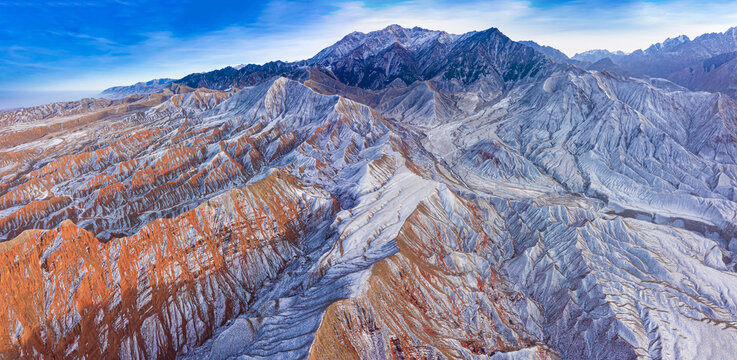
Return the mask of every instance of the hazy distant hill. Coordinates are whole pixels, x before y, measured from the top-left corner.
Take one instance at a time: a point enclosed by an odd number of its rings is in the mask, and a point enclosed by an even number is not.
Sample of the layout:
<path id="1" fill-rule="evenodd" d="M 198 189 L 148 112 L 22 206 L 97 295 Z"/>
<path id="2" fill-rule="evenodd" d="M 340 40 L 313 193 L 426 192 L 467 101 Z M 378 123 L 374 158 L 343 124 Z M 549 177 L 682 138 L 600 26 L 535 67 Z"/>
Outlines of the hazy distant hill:
<path id="1" fill-rule="evenodd" d="M 174 79 L 163 78 L 161 79 L 155 79 L 144 82 L 139 82 L 135 84 L 127 86 L 119 86 L 113 87 L 103 90 L 100 94 L 100 96 L 111 99 L 121 99 L 131 95 L 155 93 L 160 91 L 173 81 Z"/>

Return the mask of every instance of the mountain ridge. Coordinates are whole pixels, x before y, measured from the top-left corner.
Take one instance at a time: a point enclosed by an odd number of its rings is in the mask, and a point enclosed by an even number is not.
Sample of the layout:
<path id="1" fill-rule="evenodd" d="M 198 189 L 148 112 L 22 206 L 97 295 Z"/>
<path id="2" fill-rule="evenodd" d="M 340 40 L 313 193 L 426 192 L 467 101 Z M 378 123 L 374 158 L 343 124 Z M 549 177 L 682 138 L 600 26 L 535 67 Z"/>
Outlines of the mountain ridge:
<path id="1" fill-rule="evenodd" d="M 733 27 L 723 32 L 703 34 L 692 39 L 684 35 L 678 36 L 653 45 L 643 50 L 637 50 L 629 54 L 619 53 L 612 53 L 606 50 L 597 50 L 575 55 L 574 59 L 587 61 L 593 63 L 608 57 L 617 65 L 632 75 L 640 77 L 645 76 L 664 78 L 693 90 L 725 93 L 733 98 L 737 98 L 737 80 L 733 75 L 732 70 L 737 66 L 737 62 L 731 54 L 737 51 L 737 27 Z"/>
<path id="2" fill-rule="evenodd" d="M 159 79 L 154 79 L 144 82 L 139 82 L 132 85 L 124 86 L 117 86 L 108 88 L 102 91 L 99 95 L 104 98 L 113 99 L 111 100 L 121 99 L 131 95 L 140 95 L 158 92 L 164 89 L 167 85 L 176 79 L 164 78 Z"/>

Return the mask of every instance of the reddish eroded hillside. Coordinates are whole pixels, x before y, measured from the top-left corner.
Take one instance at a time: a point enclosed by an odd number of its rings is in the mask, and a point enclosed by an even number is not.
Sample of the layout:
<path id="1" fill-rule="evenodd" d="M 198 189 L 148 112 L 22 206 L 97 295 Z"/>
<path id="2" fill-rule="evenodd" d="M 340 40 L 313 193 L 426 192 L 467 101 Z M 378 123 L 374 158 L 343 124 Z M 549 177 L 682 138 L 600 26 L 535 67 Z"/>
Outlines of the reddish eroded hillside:
<path id="1" fill-rule="evenodd" d="M 64 196 L 62 197 L 53 197 L 42 200 L 33 201 L 22 207 L 17 211 L 5 217 L 0 219 L 0 231 L 12 234 L 20 232 L 19 229 L 23 229 L 30 224 L 37 224 L 43 227 L 53 226 L 58 223 L 66 219 L 72 219 L 76 218 L 76 214 L 73 208 L 70 208 L 71 198 Z"/>
<path id="2" fill-rule="evenodd" d="M 375 145 L 389 130 L 389 123 L 370 108 L 342 98 L 316 94 L 301 84 L 281 78 L 256 88 L 247 89 L 220 106 L 232 93 L 203 89 L 196 90 L 181 88 L 178 94 L 158 95 L 164 102 L 141 111 L 123 111 L 114 116 L 97 115 L 96 121 L 46 134 L 42 139 L 0 152 L 0 162 L 17 173 L 0 184 L 0 240 L 13 238 L 26 229 L 54 227 L 66 217 L 101 239 L 132 234 L 150 221 L 160 217 L 172 217 L 194 207 L 213 195 L 241 186 L 266 168 L 275 166 L 299 173 L 309 183 L 326 183 L 342 167 L 362 162 L 359 152 Z M 51 117 L 13 126 L 25 128 L 44 128 L 48 122 L 57 123 L 60 118 Z M 65 209 L 42 206 L 54 198 L 68 198 Z M 0 133 L 14 134 L 12 127 Z M 126 103 L 129 109 L 139 102 Z M 34 151 L 26 157 L 21 151 Z M 112 109 L 103 109 L 104 114 L 110 114 Z M 234 106 L 241 106 L 237 112 L 232 111 Z M 142 105 L 150 105 L 148 97 Z"/>
<path id="3" fill-rule="evenodd" d="M 126 99 L 114 101 L 103 99 L 86 99 L 78 101 L 45 105 L 4 112 L 0 112 L 0 124 L 6 128 L 0 135 L 0 148 L 8 148 L 36 141 L 56 132 L 63 132 L 71 129 L 83 127 L 102 119 L 134 112 L 160 104 L 170 98 L 171 93 L 159 93 L 142 96 L 133 96 Z"/>
<path id="4" fill-rule="evenodd" d="M 340 206 L 327 192 L 334 190 L 349 200 L 355 193 L 381 186 L 404 161 L 394 147 L 402 143 L 394 125 L 366 106 L 335 96 L 322 96 L 295 82 L 279 79 L 258 89 L 247 89 L 211 111 L 197 113 L 204 105 L 211 106 L 223 92 L 204 91 L 177 95 L 147 110 L 103 119 L 67 132 L 96 135 L 69 139 L 55 133 L 50 154 L 8 182 L 0 201 L 0 233 L 12 238 L 26 229 L 43 228 L 54 230 L 27 232 L 2 246 L 5 250 L 0 256 L 0 286 L 20 289 L 0 300 L 11 309 L 0 324 L 8 336 L 0 351 L 11 356 L 39 355 L 65 357 L 137 357 L 152 358 L 169 357 L 201 344 L 230 319 L 247 310 L 253 294 L 267 278 L 274 281 L 280 269 L 300 254 L 299 241 Z M 285 179 L 298 174 L 303 184 L 315 184 L 324 190 L 301 190 L 294 180 Z M 257 100 L 233 111 L 233 102 Z M 267 102 L 261 92 L 269 93 Z"/>
<path id="5" fill-rule="evenodd" d="M 213 163 L 205 164 L 207 147 L 218 143 L 219 136 L 199 136 L 203 133 L 219 134 L 220 128 L 186 128 L 187 115 L 213 107 L 229 97 L 230 93 L 206 90 L 181 89 L 181 93 L 175 94 L 168 92 L 143 96 L 133 96 L 119 101 L 93 100 L 55 104 L 3 113 L 2 118 L 7 125 L 0 132 L 0 240 L 12 238 L 29 228 L 53 228 L 65 219 L 70 219 L 103 238 L 118 234 L 130 234 L 145 224 L 139 217 L 143 212 L 154 212 L 148 220 L 155 219 L 159 209 L 175 205 L 161 194 L 197 201 L 176 211 L 159 215 L 174 216 L 200 203 L 201 198 L 232 187 L 232 181 L 240 177 L 239 184 L 246 183 L 238 164 L 227 164 L 214 158 Z M 207 176 L 194 176 L 200 166 Z M 58 206 L 60 198 L 66 201 L 63 209 Z"/>
<path id="6" fill-rule="evenodd" d="M 286 263 L 300 255 L 300 241 L 337 210 L 337 203 L 327 194 L 314 188 L 304 188 L 292 177 L 278 171 L 246 187 L 222 194 L 175 218 L 152 221 L 131 237 L 115 238 L 105 243 L 69 221 L 63 222 L 57 229 L 45 231 L 29 231 L 0 247 L 0 287 L 13 290 L 0 294 L 0 307 L 6 310 L 0 318 L 0 328 L 5 334 L 0 343 L 0 353 L 11 358 L 25 357 L 84 358 L 171 358 L 186 346 L 196 346 L 209 338 L 214 330 L 247 309 L 254 293 L 265 280 L 275 278 Z"/>
<path id="7" fill-rule="evenodd" d="M 447 197 L 434 196 L 421 203 L 404 224 L 396 240 L 399 252 L 378 262 L 374 265 L 361 293 L 356 297 L 336 302 L 327 309 L 310 354 L 310 359 L 373 359 L 470 358 L 475 355 L 490 356 L 499 352 L 525 351 L 539 359 L 557 359 L 557 355 L 544 345 L 540 326 L 541 314 L 535 303 L 517 291 L 485 258 L 491 260 L 500 245 L 494 241 L 499 237 L 478 214 L 475 205 L 452 194 Z"/>

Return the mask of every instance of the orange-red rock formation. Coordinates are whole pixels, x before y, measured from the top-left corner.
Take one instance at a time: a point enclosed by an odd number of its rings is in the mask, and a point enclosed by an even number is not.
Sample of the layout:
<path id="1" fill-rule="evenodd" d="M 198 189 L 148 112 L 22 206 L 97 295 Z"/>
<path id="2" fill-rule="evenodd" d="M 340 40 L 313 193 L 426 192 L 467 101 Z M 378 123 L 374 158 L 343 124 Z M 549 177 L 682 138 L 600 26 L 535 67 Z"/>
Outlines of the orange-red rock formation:
<path id="1" fill-rule="evenodd" d="M 3 245 L 0 254 L 0 288 L 13 290 L 0 293 L 0 302 L 5 310 L 0 318 L 0 329 L 11 337 L 0 337 L 0 353 L 11 358 L 27 357 L 62 358 L 171 358 L 184 347 L 198 345 L 209 337 L 214 329 L 248 308 L 252 294 L 264 280 L 274 277 L 287 262 L 300 253 L 300 238 L 312 230 L 308 227 L 335 212 L 335 204 L 328 196 L 316 190 L 302 187 L 288 175 L 276 173 L 245 188 L 223 194 L 175 218 L 152 221 L 131 237 L 115 238 L 105 243 L 67 220 L 54 230 L 30 231 Z"/>

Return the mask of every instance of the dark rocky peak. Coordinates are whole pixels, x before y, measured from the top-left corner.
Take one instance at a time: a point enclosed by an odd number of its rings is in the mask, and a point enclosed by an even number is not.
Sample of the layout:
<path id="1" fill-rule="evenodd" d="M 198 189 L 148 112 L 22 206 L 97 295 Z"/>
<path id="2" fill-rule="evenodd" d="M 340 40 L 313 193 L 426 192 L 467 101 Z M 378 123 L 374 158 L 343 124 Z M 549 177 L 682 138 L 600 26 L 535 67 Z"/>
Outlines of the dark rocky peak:
<path id="1" fill-rule="evenodd" d="M 358 48 L 363 48 L 363 53 L 369 55 L 375 55 L 396 43 L 411 51 L 417 51 L 429 44 L 435 42 L 446 43 L 451 42 L 457 35 L 451 35 L 443 31 L 436 31 L 415 27 L 410 29 L 394 24 L 380 30 L 367 33 L 355 32 L 347 35 L 333 45 L 321 51 L 306 62 L 312 65 L 320 65 L 325 66 L 351 54 Z"/>
<path id="2" fill-rule="evenodd" d="M 391 25 L 383 29 L 367 33 L 355 32 L 347 35 L 333 45 L 321 51 L 314 57 L 308 60 L 290 63 L 278 61 L 260 65 L 247 65 L 237 68 L 230 67 L 206 73 L 192 74 L 178 81 L 193 88 L 204 87 L 223 90 L 255 85 L 277 75 L 301 81 L 308 79 L 309 68 L 313 67 L 346 85 L 372 90 L 381 90 L 392 84 L 396 85 L 402 83 L 409 85 L 417 81 L 424 81 L 440 76 L 446 79 L 454 79 L 466 84 L 472 83 L 485 75 L 493 75 L 495 84 L 518 80 L 534 74 L 539 71 L 543 64 L 551 62 L 545 55 L 528 46 L 512 41 L 496 28 L 459 35 L 419 28 L 404 28 L 398 25 Z"/>
<path id="3" fill-rule="evenodd" d="M 267 80 L 275 76 L 283 76 L 295 79 L 302 79 L 306 78 L 306 71 L 303 66 L 303 62 L 288 63 L 281 61 L 275 61 L 261 65 L 251 64 L 243 66 L 238 69 L 229 66 L 225 68 L 208 72 L 191 74 L 177 81 L 177 83 L 181 83 L 194 88 L 203 87 L 222 90 L 252 86 Z"/>
<path id="4" fill-rule="evenodd" d="M 535 74 L 552 61 L 546 56 L 530 47 L 513 41 L 494 27 L 484 31 L 466 34 L 457 41 L 448 57 L 449 61 L 445 74 L 445 78 L 454 78 L 466 83 L 475 82 L 480 76 L 497 74 L 505 82 L 518 80 Z"/>

